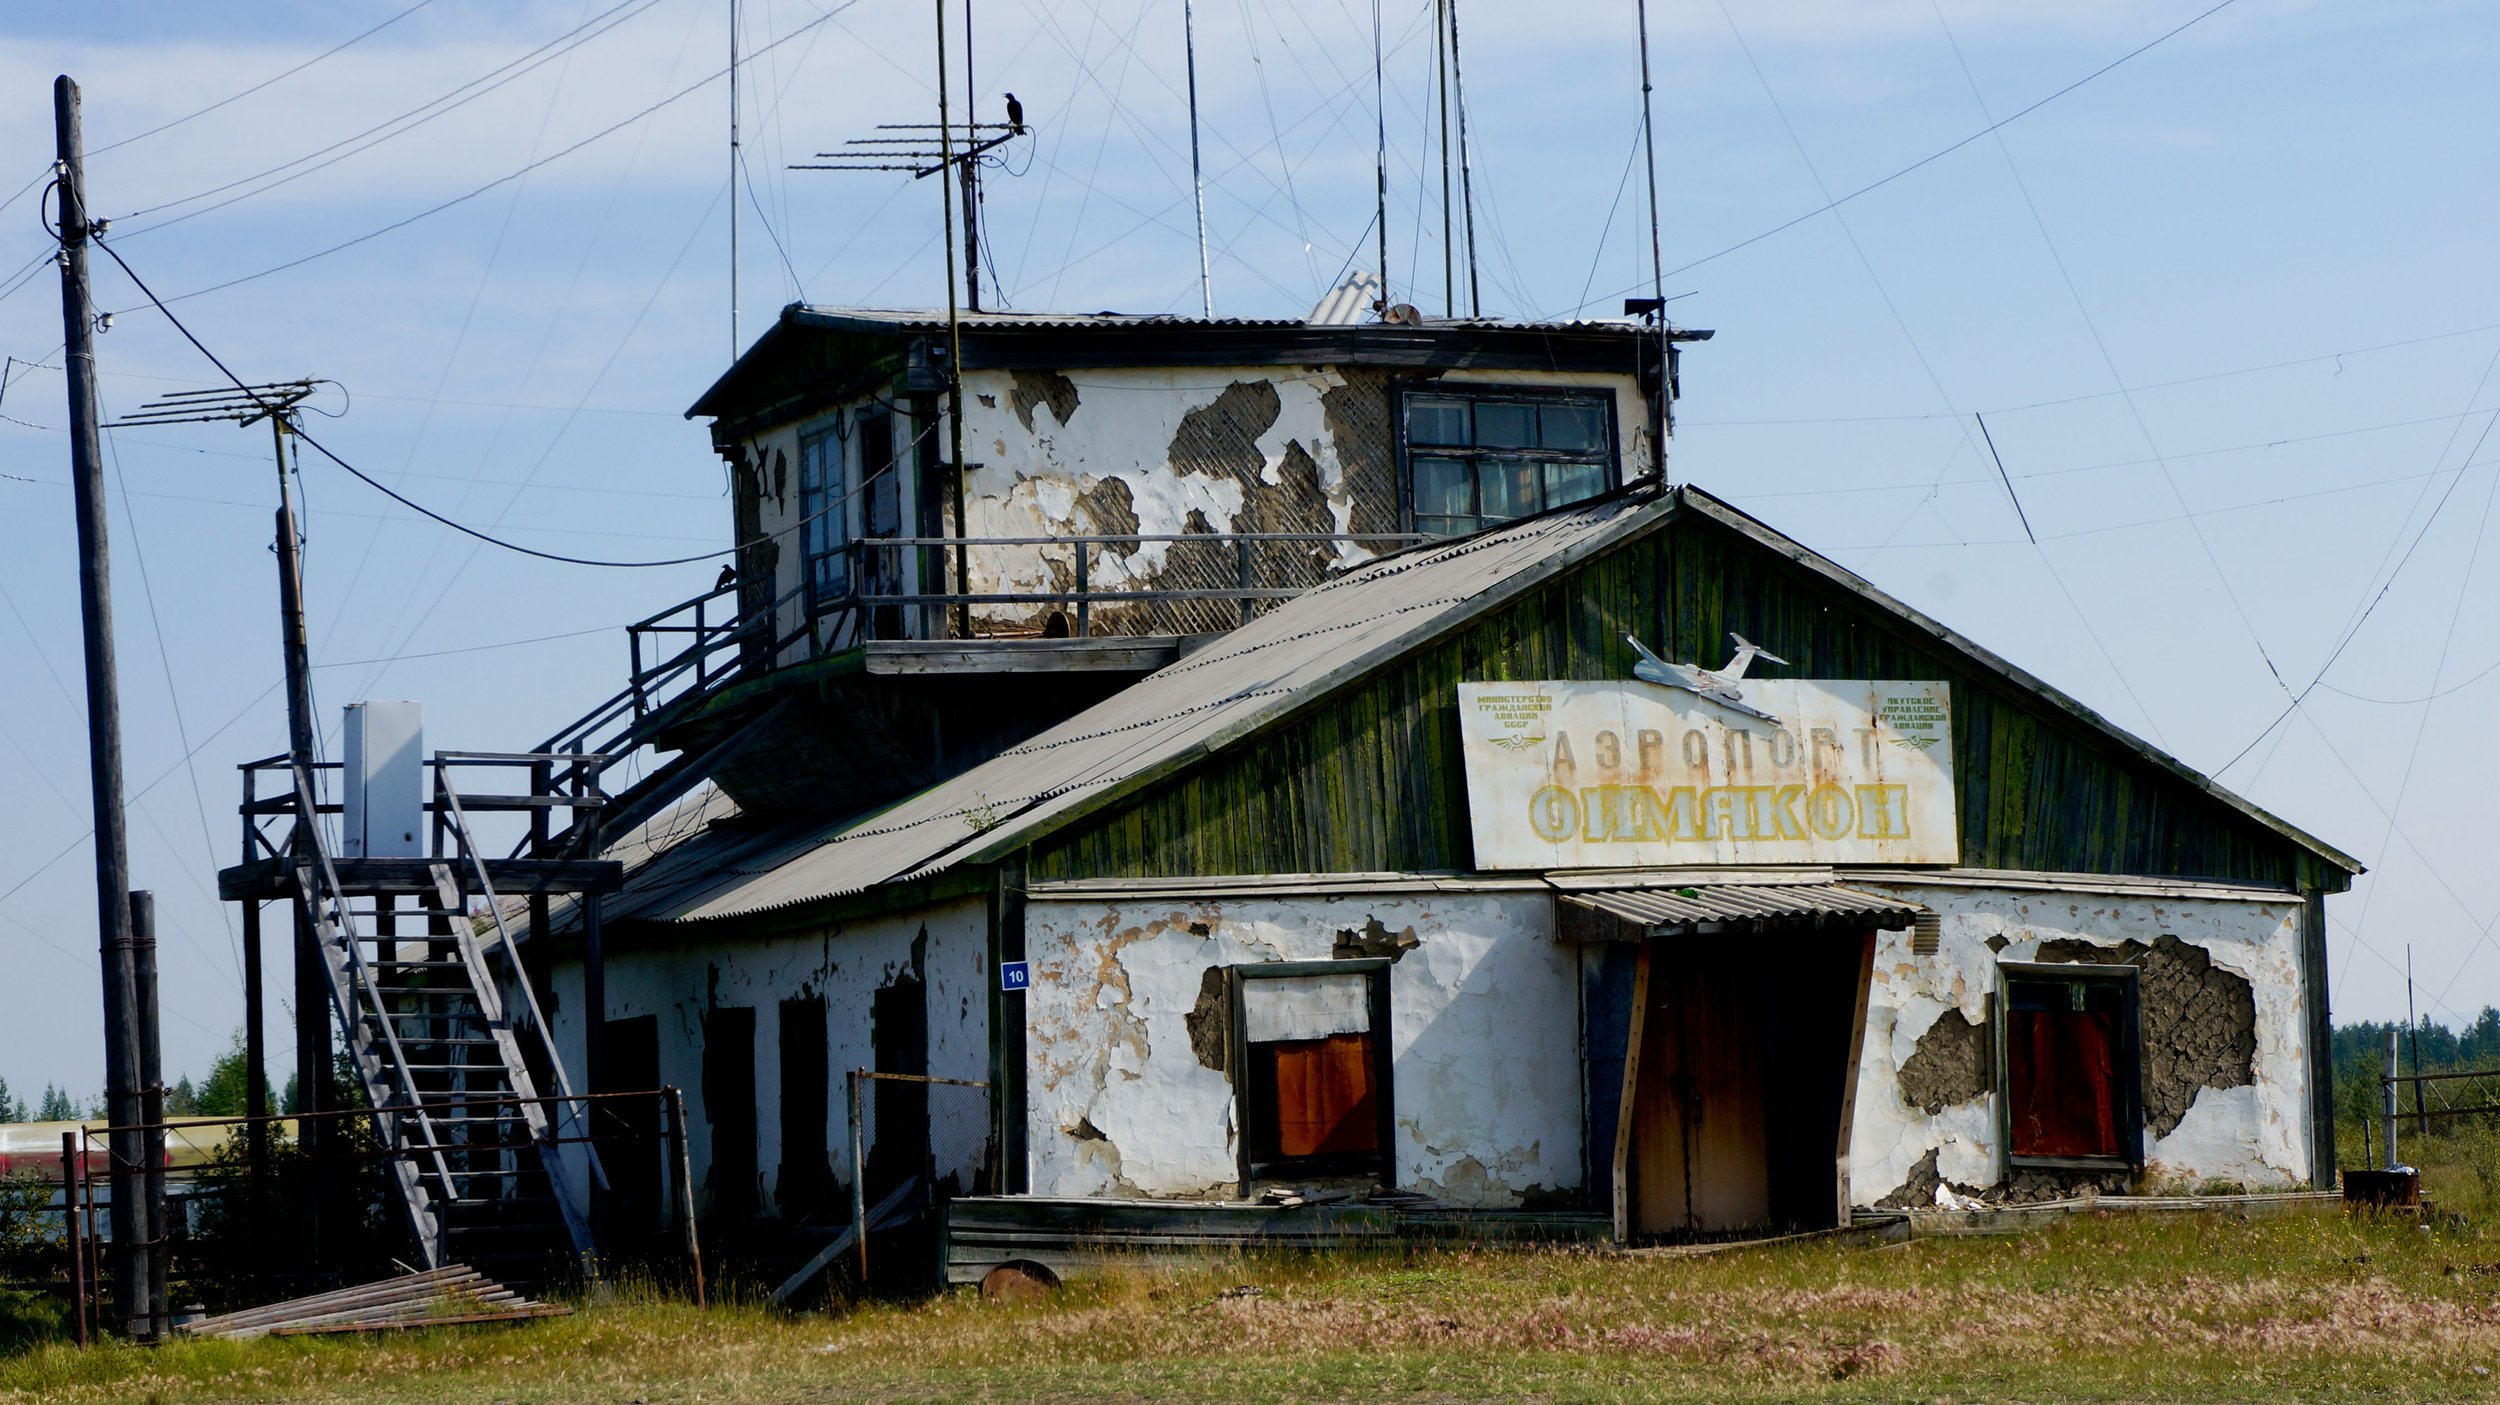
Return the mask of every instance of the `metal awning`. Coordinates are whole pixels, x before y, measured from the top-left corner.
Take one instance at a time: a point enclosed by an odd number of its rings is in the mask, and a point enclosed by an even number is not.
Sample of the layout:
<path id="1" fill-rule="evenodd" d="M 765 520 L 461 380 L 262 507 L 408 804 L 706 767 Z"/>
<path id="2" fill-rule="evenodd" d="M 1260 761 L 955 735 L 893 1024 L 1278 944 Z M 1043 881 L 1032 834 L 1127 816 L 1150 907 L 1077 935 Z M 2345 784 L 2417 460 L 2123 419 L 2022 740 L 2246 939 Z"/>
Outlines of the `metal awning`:
<path id="1" fill-rule="evenodd" d="M 1598 941 L 1732 933 L 1760 933 L 1823 929 L 1908 929 L 1926 909 L 1915 903 L 1836 884 L 1724 884 L 1606 889 L 1559 894 L 1558 935 L 1568 940 Z"/>

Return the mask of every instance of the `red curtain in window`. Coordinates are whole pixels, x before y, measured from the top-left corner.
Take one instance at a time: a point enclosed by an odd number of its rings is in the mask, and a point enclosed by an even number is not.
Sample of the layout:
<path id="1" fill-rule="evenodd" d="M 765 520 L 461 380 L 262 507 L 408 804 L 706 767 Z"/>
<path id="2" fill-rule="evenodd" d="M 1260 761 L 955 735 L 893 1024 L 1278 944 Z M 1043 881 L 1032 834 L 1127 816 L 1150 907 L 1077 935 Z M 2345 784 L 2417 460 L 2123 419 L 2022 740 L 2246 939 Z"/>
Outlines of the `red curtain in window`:
<path id="1" fill-rule="evenodd" d="M 1312 1040 L 1283 1041 L 1252 1046 L 1256 1053 L 1270 1059 L 1276 1100 L 1277 1156 L 1284 1158 L 1375 1152 L 1379 1150 L 1373 1081 L 1374 1061 L 1370 1034 L 1345 1033 Z"/>
<path id="2" fill-rule="evenodd" d="M 2014 1009 L 2007 1014 L 2011 1151 L 2018 1156 L 2116 1157 L 2124 1155 L 2118 1134 L 2117 1035 L 2114 1018 L 2109 1012 Z"/>

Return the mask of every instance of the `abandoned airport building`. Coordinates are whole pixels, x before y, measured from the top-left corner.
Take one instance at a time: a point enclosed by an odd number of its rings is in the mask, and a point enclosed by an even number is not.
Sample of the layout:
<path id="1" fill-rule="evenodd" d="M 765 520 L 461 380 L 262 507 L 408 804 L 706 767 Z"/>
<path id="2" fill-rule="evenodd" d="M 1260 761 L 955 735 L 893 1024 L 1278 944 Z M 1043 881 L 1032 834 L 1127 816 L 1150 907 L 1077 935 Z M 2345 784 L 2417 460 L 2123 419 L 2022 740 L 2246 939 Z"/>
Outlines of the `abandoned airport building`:
<path id="1" fill-rule="evenodd" d="M 1810 549 L 1662 470 L 1682 330 L 1648 322 L 1323 324 L 1125 317 L 943 316 L 793 308 L 697 403 L 730 474 L 740 562 L 717 592 L 638 629 L 627 738 L 668 757 L 609 807 L 621 891 L 543 906 L 523 949 L 543 976 L 554 1045 L 602 1087 L 687 1089 L 692 1177 L 712 1234 L 754 1245 L 821 1243 L 868 1206 L 877 1225 L 944 1220 L 944 1270 L 957 1281 L 1109 1236 L 1335 1228 L 1649 1237 L 1842 1223 L 1859 1210 L 2231 1182 L 2254 1190 L 2333 1182 L 2323 904 L 2360 866 Z M 656 1170 L 610 1165 L 611 1193 L 647 1208 Z M 944 423 L 949 358 L 960 360 L 961 422 Z"/>

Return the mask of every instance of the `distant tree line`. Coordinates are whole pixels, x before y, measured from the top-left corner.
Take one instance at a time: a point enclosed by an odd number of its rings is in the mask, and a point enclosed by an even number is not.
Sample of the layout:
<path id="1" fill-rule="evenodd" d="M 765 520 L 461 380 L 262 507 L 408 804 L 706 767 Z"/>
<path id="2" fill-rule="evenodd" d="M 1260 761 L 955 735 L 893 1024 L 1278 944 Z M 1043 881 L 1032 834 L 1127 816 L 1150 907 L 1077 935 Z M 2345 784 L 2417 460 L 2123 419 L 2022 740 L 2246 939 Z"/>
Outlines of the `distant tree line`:
<path id="1" fill-rule="evenodd" d="M 166 1089 L 165 1110 L 168 1116 L 240 1117 L 248 1114 L 248 1067 L 242 1031 L 236 1030 L 228 1049 L 213 1060 L 205 1077 L 196 1082 L 186 1075 Z M 5 1078 L 0 1078 L 0 1123 L 67 1121 L 106 1116 L 103 1097 L 99 1094 L 82 1104 L 66 1091 L 47 1082 L 40 1097 L 31 1102 L 15 1094 Z M 292 1113 L 297 1109 L 297 1085 L 290 1074 L 280 1098 L 279 1112 Z"/>

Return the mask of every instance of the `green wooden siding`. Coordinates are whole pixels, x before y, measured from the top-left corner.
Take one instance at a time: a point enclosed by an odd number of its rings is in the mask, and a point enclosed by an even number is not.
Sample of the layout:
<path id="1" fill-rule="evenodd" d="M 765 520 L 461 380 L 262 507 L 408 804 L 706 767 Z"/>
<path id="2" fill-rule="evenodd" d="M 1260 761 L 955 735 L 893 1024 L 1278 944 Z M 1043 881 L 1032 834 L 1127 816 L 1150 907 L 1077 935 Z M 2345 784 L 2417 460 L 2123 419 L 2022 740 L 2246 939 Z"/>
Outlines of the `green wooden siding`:
<path id="1" fill-rule="evenodd" d="M 1033 879 L 1472 869 L 1455 691 L 1459 681 L 1629 678 L 1633 657 L 1622 636 L 1634 632 L 1669 657 L 1719 662 L 1733 630 L 1792 660 L 1779 676 L 1950 680 L 1963 865 L 1974 867 L 2176 877 L 2341 889 L 2348 880 L 2286 839 L 2121 747 L 2054 703 L 2019 689 L 1888 610 L 1709 519 L 1686 513 L 1125 802 L 1038 841 L 1031 856 Z"/>

